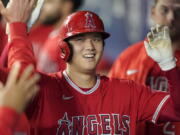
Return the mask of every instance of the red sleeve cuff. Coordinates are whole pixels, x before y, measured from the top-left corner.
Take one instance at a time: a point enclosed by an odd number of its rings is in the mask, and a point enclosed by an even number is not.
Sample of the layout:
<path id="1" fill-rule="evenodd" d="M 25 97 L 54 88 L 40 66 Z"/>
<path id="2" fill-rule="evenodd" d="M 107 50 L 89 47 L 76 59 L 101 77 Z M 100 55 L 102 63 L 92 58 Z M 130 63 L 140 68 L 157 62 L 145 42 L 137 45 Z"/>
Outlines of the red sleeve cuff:
<path id="1" fill-rule="evenodd" d="M 170 70 L 166 71 L 165 70 L 165 75 L 170 78 L 173 78 L 175 74 L 176 75 L 180 73 L 178 73 L 178 68 L 176 67 Z"/>
<path id="2" fill-rule="evenodd" d="M 12 39 L 14 38 L 17 37 L 15 38 L 20 37 L 26 37 L 27 35 L 27 27 L 26 23 L 19 22 L 15 22 L 10 24 L 9 23 L 10 37 Z"/>
<path id="3" fill-rule="evenodd" d="M 19 120 L 20 114 L 19 114 L 13 109 L 6 107 L 0 107 L 0 121 L 4 124 L 6 125 L 12 129 L 14 129 L 16 124 L 17 124 L 18 120 Z"/>

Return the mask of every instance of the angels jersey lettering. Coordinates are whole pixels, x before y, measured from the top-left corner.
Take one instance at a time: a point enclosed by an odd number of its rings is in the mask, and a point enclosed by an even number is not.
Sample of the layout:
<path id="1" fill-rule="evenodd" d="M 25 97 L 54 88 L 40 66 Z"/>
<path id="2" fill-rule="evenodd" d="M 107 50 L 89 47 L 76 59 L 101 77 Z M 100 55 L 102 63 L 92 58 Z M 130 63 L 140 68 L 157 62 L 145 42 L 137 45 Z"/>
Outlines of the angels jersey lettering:
<path id="1" fill-rule="evenodd" d="M 112 134 L 114 131 L 114 134 L 125 135 L 129 135 L 129 131 L 130 126 L 129 125 L 130 121 L 130 117 L 126 115 L 120 116 L 118 115 L 120 114 L 101 114 L 95 115 L 81 116 L 73 116 L 70 120 L 68 115 L 67 112 L 66 112 L 63 117 L 63 118 L 58 120 L 58 127 L 56 135 L 63 135 L 61 134 L 67 135 L 71 134 L 72 135 L 82 135 L 87 134 L 96 135 L 100 133 L 103 134 Z M 101 121 L 98 121 L 99 120 Z"/>

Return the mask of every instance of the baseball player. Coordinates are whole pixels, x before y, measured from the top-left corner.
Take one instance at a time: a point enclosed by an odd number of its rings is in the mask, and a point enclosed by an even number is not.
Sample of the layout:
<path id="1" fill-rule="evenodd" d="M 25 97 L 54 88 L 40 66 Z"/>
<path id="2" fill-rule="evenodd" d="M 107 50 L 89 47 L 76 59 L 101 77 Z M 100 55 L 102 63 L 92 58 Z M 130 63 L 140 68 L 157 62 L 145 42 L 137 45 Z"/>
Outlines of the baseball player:
<path id="1" fill-rule="evenodd" d="M 177 81 L 179 77 L 176 68 L 175 59 L 171 59 L 168 63 L 163 63 L 162 69 L 166 71 L 165 73 L 170 80 L 170 84 L 172 84 L 172 88 L 169 93 L 163 92 L 154 92 L 149 88 L 137 84 L 132 81 L 115 79 L 110 79 L 104 76 L 100 76 L 96 74 L 96 67 L 103 53 L 105 42 L 104 40 L 110 36 L 107 32 L 105 32 L 103 23 L 99 16 L 92 12 L 88 11 L 79 11 L 68 16 L 65 20 L 60 30 L 59 40 L 60 57 L 66 61 L 67 67 L 64 71 L 49 75 L 41 74 L 40 86 L 40 90 L 37 96 L 32 101 L 27 108 L 26 112 L 31 124 L 30 134 L 40 135 L 85 134 L 127 134 L 134 135 L 136 130 L 136 125 L 137 121 L 150 121 L 154 123 L 159 123 L 170 120 L 173 121 L 179 121 L 180 119 L 179 115 L 180 109 L 179 107 L 180 87 Z M 5 14 L 7 20 L 11 20 L 10 27 L 10 35 L 11 43 L 9 53 L 9 67 L 16 61 L 20 61 L 24 67 L 31 63 L 35 65 L 31 43 L 27 40 L 26 25 L 21 19 L 14 21 L 14 17 L 10 17 Z M 153 32 L 149 35 L 155 34 L 157 36 L 149 36 L 149 42 L 146 43 L 146 47 L 149 55 L 157 62 L 160 58 L 160 62 L 164 60 L 161 56 L 156 59 L 152 52 L 160 48 L 159 42 L 152 42 L 158 39 L 160 42 L 169 41 L 168 48 L 171 44 L 168 34 L 167 28 Z M 166 34 L 165 39 L 161 33 Z M 172 57 L 174 58 L 173 53 L 170 53 Z M 18 14 L 19 7 L 16 11 Z M 4 9 L 5 11 L 9 11 L 8 9 Z M 168 68 L 164 68 L 169 64 Z M 173 50 L 167 49 L 171 52 Z"/>
<path id="2" fill-rule="evenodd" d="M 120 54 L 110 70 L 109 77 L 129 79 L 133 80 L 141 84 L 147 85 L 151 87 L 152 89 L 156 89 L 164 91 L 168 91 L 168 87 L 169 89 L 167 78 L 166 78 L 156 62 L 153 61 L 147 54 L 144 47 L 144 41 L 139 41 L 141 42 L 135 43 L 136 44 L 130 46 L 130 47 Z M 172 42 L 173 51 L 175 52 L 176 59 L 177 59 L 176 63 L 178 68 L 180 67 L 180 53 L 179 49 L 180 41 L 180 1 L 178 0 L 154 0 L 154 4 L 152 8 L 151 9 L 151 17 L 155 24 L 161 25 L 164 26 L 164 25 L 169 26 L 170 31 L 170 35 Z M 167 122 L 167 123 L 160 125 L 156 125 L 149 123 L 141 123 L 137 134 L 140 135 L 175 135 L 179 135 L 180 133 L 180 124 L 176 123 Z M 163 53 L 163 57 L 167 54 L 166 50 Z"/>
<path id="3" fill-rule="evenodd" d="M 32 66 L 30 66 L 26 69 L 22 75 L 22 77 L 18 78 L 18 76 L 20 68 L 20 64 L 18 63 L 16 63 L 9 74 L 7 81 L 5 85 L 4 86 L 2 82 L 0 82 L 0 134 L 3 135 L 20 135 L 16 131 L 15 133 L 15 128 L 17 125 L 18 120 L 19 122 L 20 115 L 23 111 L 26 105 L 31 98 L 36 94 L 38 90 L 38 86 L 36 84 L 39 78 L 39 76 L 37 75 L 29 76 L 31 75 L 33 70 Z M 0 75 L 3 76 L 7 76 L 7 71 L 0 69 Z M 1 78 L 1 81 L 4 81 L 5 79 L 6 78 Z"/>

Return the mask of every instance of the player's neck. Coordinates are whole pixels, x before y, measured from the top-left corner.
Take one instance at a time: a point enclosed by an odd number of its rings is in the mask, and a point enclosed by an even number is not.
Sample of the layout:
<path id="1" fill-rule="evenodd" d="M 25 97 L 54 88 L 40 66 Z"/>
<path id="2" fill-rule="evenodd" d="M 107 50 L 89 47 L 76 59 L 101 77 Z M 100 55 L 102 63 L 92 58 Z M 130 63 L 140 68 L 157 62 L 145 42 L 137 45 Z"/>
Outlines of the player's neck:
<path id="1" fill-rule="evenodd" d="M 69 70 L 67 67 L 66 72 L 67 74 L 72 81 L 77 85 L 82 88 L 92 88 L 96 83 L 96 74 L 94 73 L 85 73 L 77 71 L 71 70 L 73 69 Z"/>

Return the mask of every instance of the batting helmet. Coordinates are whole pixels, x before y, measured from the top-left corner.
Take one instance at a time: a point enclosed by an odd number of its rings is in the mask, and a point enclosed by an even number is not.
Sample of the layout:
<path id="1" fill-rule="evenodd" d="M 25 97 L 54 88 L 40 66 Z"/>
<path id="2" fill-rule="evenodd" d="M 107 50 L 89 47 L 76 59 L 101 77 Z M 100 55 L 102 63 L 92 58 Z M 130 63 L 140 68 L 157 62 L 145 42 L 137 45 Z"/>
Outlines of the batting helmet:
<path id="1" fill-rule="evenodd" d="M 78 11 L 68 16 L 65 20 L 61 27 L 60 32 L 60 40 L 59 44 L 60 48 L 60 55 L 63 60 L 67 61 L 70 55 L 70 49 L 67 42 L 68 39 L 74 36 L 85 33 L 97 32 L 101 34 L 103 38 L 104 39 L 108 38 L 110 35 L 109 33 L 105 32 L 104 27 L 104 25 L 102 21 L 97 14 L 94 13 L 89 11 Z"/>

